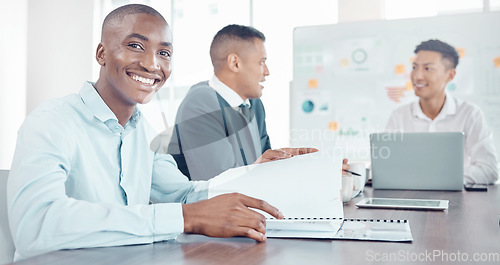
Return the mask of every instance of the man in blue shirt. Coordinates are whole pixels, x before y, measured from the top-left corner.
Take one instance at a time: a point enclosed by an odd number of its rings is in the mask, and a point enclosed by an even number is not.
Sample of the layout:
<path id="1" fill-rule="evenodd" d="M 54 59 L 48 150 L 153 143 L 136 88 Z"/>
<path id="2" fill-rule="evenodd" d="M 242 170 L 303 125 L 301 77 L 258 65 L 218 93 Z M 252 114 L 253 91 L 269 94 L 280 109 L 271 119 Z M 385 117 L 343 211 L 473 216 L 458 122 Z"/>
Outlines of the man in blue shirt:
<path id="1" fill-rule="evenodd" d="M 32 256 L 59 249 L 95 247 L 148 243 L 175 238 L 180 233 L 194 233 L 217 237 L 246 236 L 259 241 L 265 241 L 265 217 L 247 207 L 263 210 L 277 218 L 284 217 L 278 210 L 263 201 L 239 194 L 227 194 L 207 200 L 208 182 L 191 182 L 178 170 L 175 162 L 171 156 L 152 152 L 148 147 L 155 134 L 136 107 L 138 103 L 147 103 L 163 85 L 171 74 L 172 38 L 170 28 L 165 20 L 155 9 L 142 5 L 127 5 L 112 11 L 104 20 L 100 42 L 97 48 L 96 59 L 101 66 L 99 78 L 96 83 L 86 82 L 79 93 L 50 101 L 39 107 L 28 116 L 19 131 L 16 149 L 8 181 L 7 195 L 10 226 L 16 248 L 16 259 Z"/>

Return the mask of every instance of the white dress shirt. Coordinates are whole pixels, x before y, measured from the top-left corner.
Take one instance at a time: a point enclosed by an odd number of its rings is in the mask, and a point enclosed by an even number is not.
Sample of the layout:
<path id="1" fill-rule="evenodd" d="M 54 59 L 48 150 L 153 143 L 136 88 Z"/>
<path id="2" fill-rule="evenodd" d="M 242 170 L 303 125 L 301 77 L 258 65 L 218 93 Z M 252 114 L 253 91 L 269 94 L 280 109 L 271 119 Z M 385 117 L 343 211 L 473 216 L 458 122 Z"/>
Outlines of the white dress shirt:
<path id="1" fill-rule="evenodd" d="M 227 101 L 230 106 L 236 110 L 238 110 L 239 106 L 242 104 L 247 104 L 249 108 L 251 105 L 249 99 L 243 100 L 234 90 L 230 88 L 218 79 L 216 75 L 213 75 L 212 79 L 210 80 L 209 81 L 209 86 L 213 88 L 223 99 Z"/>
<path id="2" fill-rule="evenodd" d="M 181 204 L 207 198 L 208 182 L 191 182 L 179 171 L 173 158 L 169 155 L 156 153 L 150 150 L 150 142 L 156 134 L 137 109 L 126 125 L 122 127 L 113 113 L 99 95 L 91 83 L 85 83 L 80 92 L 63 98 L 50 101 L 33 111 L 26 119 L 19 131 L 15 154 L 8 181 L 7 193 L 9 221 L 12 234 L 16 247 L 16 259 L 32 256 L 55 250 L 148 243 L 174 238 L 185 230 Z"/>
<path id="3" fill-rule="evenodd" d="M 423 112 L 418 101 L 405 105 L 394 110 L 387 124 L 386 129 L 390 131 L 417 132 L 463 132 L 465 136 L 464 175 L 464 184 L 470 184 L 474 183 L 483 184 L 493 184 L 498 178 L 498 173 L 496 155 L 491 131 L 487 125 L 481 110 L 476 106 L 459 99 L 446 95 L 446 99 L 442 109 L 436 118 L 433 120 L 427 117 Z"/>

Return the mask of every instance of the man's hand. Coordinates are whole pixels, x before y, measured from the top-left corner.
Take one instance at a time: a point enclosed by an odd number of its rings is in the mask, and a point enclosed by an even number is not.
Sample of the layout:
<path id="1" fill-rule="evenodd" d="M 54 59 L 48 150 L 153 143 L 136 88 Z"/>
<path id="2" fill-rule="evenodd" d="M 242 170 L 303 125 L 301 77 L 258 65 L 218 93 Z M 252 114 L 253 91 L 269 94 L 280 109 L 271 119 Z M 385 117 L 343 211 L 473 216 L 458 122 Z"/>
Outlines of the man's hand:
<path id="1" fill-rule="evenodd" d="M 279 149 L 271 150 L 267 150 L 253 163 L 255 164 L 268 162 L 273 161 L 290 158 L 291 157 L 295 155 L 299 155 L 311 153 L 316 152 L 319 150 L 315 148 L 281 148 Z"/>
<path id="2" fill-rule="evenodd" d="M 273 150 L 269 149 L 264 152 L 254 163 L 255 164 L 263 163 L 273 161 L 284 159 L 286 159 L 292 157 L 293 155 L 281 149 L 277 149 Z"/>
<path id="3" fill-rule="evenodd" d="M 282 150 L 291 154 L 293 155 L 291 156 L 307 154 L 309 153 L 313 153 L 319 151 L 318 149 L 314 148 L 283 148 L 279 149 Z"/>
<path id="4" fill-rule="evenodd" d="M 182 205 L 183 209 L 184 223 L 184 233 L 200 234 L 212 237 L 222 237 L 245 236 L 261 242 L 266 240 L 265 231 L 266 233 L 266 220 L 263 215 L 249 208 L 249 207 L 261 210 L 266 212 L 278 219 L 283 219 L 283 214 L 276 208 L 264 201 L 241 194 L 236 193 L 220 195 L 210 199 L 189 204 Z"/>
<path id="5" fill-rule="evenodd" d="M 346 163 L 348 163 L 348 159 L 344 158 L 343 161 L 342 167 L 342 171 L 347 170 L 351 169 L 350 168 L 350 166 Z"/>

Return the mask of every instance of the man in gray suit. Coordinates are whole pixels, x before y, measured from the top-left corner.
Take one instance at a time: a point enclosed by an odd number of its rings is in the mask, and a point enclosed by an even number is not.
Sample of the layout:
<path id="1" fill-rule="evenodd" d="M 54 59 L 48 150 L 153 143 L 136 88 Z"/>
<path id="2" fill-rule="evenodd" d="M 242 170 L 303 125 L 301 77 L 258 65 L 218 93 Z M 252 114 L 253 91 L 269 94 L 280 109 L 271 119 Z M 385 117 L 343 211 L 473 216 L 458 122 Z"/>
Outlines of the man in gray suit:
<path id="1" fill-rule="evenodd" d="M 214 75 L 211 80 L 198 83 L 191 88 L 178 109 L 175 128 L 168 149 L 168 153 L 172 154 L 177 162 L 180 170 L 192 180 L 207 180 L 230 168 L 281 159 L 288 158 L 295 155 L 318 151 L 312 148 L 286 148 L 271 150 L 270 141 L 266 129 L 264 108 L 260 99 L 263 87 L 262 83 L 269 74 L 266 62 L 267 57 L 264 45 L 265 37 L 261 32 L 251 27 L 236 25 L 228 25 L 219 31 L 215 36 L 210 48 L 210 54 L 214 70 Z"/>

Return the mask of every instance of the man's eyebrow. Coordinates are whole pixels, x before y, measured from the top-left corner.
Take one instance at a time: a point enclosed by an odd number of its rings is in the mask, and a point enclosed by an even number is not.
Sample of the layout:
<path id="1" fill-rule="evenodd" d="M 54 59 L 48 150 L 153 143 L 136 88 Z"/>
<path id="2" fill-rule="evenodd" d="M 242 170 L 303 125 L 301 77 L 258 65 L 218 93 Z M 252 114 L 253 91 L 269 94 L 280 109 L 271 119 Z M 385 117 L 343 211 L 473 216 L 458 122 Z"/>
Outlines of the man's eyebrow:
<path id="1" fill-rule="evenodd" d="M 126 38 L 137 38 L 145 41 L 149 41 L 149 39 L 147 37 L 137 33 L 132 33 L 128 35 L 127 34 Z"/>
<path id="2" fill-rule="evenodd" d="M 132 33 L 128 35 L 127 34 L 126 38 L 136 38 L 140 39 L 144 41 L 149 41 L 149 38 L 143 35 L 136 33 Z M 161 42 L 160 45 L 168 47 L 172 47 L 173 46 L 172 43 L 168 42 Z"/>
<path id="3" fill-rule="evenodd" d="M 160 45 L 168 47 L 173 47 L 172 43 L 168 42 L 161 42 Z"/>
<path id="4" fill-rule="evenodd" d="M 435 63 L 431 62 L 427 62 L 429 63 L 422 63 L 422 65 L 432 65 Z M 413 62 L 413 65 L 419 65 L 415 62 Z"/>

